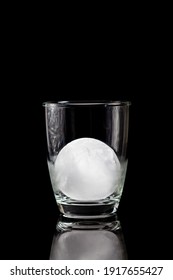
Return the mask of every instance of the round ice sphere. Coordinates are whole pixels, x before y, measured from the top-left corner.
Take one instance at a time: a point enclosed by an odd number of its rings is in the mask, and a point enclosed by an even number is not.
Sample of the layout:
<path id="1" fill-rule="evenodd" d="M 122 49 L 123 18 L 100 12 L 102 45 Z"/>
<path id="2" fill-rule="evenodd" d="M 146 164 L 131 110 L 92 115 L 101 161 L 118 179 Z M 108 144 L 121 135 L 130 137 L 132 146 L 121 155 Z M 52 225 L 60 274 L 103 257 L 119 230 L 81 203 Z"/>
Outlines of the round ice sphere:
<path id="1" fill-rule="evenodd" d="M 59 190 L 64 194 L 72 199 L 76 200 L 85 201 L 93 201 L 97 200 L 104 199 L 110 195 L 115 191 L 118 186 L 120 175 L 121 168 L 120 163 L 113 149 L 106 144 L 101 141 L 91 138 L 79 138 L 67 144 L 59 153 L 56 159 L 55 164 L 54 170 L 55 174 L 55 191 Z"/>

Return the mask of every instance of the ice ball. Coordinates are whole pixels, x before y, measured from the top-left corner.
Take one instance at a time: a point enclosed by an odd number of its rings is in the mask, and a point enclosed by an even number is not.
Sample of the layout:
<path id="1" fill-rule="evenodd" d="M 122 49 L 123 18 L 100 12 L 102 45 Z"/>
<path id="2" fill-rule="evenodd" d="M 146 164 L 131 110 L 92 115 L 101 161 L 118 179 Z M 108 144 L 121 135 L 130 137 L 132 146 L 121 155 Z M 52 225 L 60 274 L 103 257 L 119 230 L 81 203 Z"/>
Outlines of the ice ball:
<path id="1" fill-rule="evenodd" d="M 120 176 L 121 167 L 117 156 L 113 149 L 106 144 L 99 140 L 91 138 L 80 138 L 72 141 L 62 148 L 58 155 L 56 159 L 54 168 L 55 176 L 55 183 L 54 185 L 55 191 L 60 191 L 64 194 L 72 199 L 80 201 L 91 201 L 104 199 L 112 194 L 117 189 Z"/>

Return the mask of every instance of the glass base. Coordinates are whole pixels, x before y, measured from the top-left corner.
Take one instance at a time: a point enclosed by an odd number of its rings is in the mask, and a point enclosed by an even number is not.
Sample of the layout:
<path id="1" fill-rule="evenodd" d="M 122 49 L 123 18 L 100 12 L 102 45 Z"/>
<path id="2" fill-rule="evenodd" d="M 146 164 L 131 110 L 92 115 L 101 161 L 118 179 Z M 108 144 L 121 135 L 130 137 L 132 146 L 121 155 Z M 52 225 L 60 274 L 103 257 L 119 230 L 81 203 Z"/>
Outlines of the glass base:
<path id="1" fill-rule="evenodd" d="M 59 209 L 63 216 L 67 218 L 74 218 L 79 219 L 77 218 L 84 219 L 99 219 L 106 218 L 114 216 L 117 210 L 118 205 L 113 201 L 108 204 L 96 203 L 84 203 L 68 204 L 64 203 L 58 204 Z"/>

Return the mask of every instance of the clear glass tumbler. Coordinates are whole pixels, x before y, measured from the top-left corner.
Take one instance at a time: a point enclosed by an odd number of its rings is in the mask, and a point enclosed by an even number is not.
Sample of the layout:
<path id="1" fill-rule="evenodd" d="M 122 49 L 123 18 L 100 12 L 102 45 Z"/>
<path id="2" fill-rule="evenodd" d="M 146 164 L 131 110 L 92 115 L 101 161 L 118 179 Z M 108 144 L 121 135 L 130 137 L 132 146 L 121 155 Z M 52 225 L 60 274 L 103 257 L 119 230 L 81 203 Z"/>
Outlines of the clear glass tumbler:
<path id="1" fill-rule="evenodd" d="M 46 102 L 43 104 L 45 108 L 46 126 L 48 153 L 48 167 L 55 198 L 61 213 L 66 217 L 83 218 L 109 217 L 116 212 L 120 201 L 124 184 L 127 166 L 127 151 L 129 118 L 129 101 L 59 101 L 57 102 Z"/>

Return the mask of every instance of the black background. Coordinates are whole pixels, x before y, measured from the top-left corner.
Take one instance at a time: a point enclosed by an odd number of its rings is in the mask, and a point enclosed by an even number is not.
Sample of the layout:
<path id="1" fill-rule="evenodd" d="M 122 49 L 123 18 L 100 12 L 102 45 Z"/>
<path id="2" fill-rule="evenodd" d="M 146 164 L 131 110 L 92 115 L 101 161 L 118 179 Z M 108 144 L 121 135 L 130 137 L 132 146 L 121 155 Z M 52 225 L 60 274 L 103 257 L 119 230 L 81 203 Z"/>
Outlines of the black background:
<path id="1" fill-rule="evenodd" d="M 122 225 L 128 253 L 130 259 L 173 259 L 171 181 L 171 154 L 172 146 L 171 139 L 172 122 L 172 112 L 167 83 L 169 76 L 165 75 L 164 57 L 160 55 L 159 40 L 157 36 L 157 30 L 147 33 L 142 23 L 137 30 L 138 23 L 126 26 L 121 34 L 114 34 L 108 31 L 96 32 L 91 36 L 82 29 L 75 35 L 69 25 L 64 34 L 66 41 L 58 32 L 49 34 L 49 30 L 41 24 L 31 30 L 29 25 L 22 29 L 11 24 L 5 44 L 5 61 L 2 78 L 3 82 L 3 90 L 1 101 L 1 190 L 0 200 L 1 210 L 0 238 L 1 246 L 0 259 L 48 259 L 53 234 L 58 216 L 58 210 L 54 199 L 47 168 L 46 155 L 46 142 L 43 101 L 53 100 L 96 99 L 129 100 L 133 103 L 130 109 L 129 151 L 129 162 L 124 190 L 118 213 Z M 104 41 L 101 33 L 104 32 Z"/>

